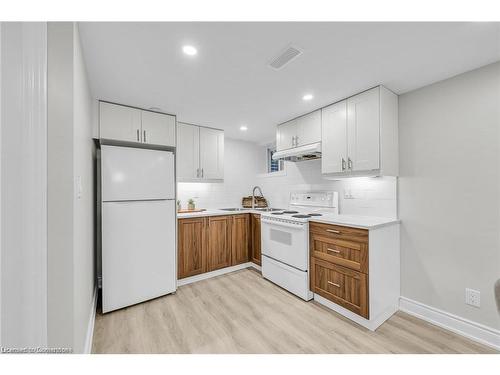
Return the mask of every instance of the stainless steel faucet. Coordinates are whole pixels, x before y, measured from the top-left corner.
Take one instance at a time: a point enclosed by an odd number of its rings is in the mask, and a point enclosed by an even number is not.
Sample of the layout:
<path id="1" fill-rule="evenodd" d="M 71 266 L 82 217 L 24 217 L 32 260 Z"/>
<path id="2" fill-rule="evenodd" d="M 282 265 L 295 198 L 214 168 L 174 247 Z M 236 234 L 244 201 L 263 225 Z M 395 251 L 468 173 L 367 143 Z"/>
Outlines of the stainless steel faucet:
<path id="1" fill-rule="evenodd" d="M 252 194 L 252 209 L 256 208 L 255 207 L 255 191 L 258 190 L 260 194 L 260 196 L 264 197 L 263 196 L 263 194 L 261 188 L 259 186 L 255 186 L 253 189 Z"/>

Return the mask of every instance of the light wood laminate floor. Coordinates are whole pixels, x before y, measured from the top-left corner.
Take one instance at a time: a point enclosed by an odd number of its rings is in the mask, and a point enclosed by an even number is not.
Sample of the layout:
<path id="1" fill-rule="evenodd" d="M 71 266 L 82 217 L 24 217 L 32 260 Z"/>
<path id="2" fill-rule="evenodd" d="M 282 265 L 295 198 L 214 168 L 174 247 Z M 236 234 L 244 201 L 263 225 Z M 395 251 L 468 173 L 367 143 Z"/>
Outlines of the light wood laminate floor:
<path id="1" fill-rule="evenodd" d="M 305 302 L 264 279 L 254 270 L 247 269 L 179 287 L 177 293 L 103 315 L 99 313 L 96 317 L 92 353 L 493 353 L 492 349 L 447 331 L 401 312 L 397 313 L 374 332 L 368 330 L 344 318 L 338 314 L 314 302 Z"/>

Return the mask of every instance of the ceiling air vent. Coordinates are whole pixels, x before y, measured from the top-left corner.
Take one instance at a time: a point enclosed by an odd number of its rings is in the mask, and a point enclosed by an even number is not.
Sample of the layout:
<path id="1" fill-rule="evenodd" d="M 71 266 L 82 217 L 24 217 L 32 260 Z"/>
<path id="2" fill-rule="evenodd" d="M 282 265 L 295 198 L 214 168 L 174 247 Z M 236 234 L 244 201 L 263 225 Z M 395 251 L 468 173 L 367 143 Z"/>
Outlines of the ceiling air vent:
<path id="1" fill-rule="evenodd" d="M 302 54 L 302 51 L 296 47 L 292 46 L 289 46 L 288 48 L 275 58 L 269 64 L 273 69 L 278 70 L 290 62 L 301 54 Z"/>

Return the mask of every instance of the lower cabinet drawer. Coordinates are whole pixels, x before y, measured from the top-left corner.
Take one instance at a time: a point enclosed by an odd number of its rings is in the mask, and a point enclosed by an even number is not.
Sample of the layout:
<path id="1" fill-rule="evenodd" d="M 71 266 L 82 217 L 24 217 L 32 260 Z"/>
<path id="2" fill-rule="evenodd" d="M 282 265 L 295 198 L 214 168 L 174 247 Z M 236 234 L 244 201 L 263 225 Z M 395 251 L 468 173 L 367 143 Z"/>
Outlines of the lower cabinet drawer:
<path id="1" fill-rule="evenodd" d="M 322 236 L 315 233 L 310 233 L 310 248 L 311 256 L 332 263 L 365 273 L 368 273 L 368 243 L 348 241 L 342 239 L 328 238 Z"/>
<path id="2" fill-rule="evenodd" d="M 359 272 L 334 264 L 312 257 L 311 260 L 311 290 L 315 293 L 369 320 L 368 285 L 368 277 L 366 274 Z"/>

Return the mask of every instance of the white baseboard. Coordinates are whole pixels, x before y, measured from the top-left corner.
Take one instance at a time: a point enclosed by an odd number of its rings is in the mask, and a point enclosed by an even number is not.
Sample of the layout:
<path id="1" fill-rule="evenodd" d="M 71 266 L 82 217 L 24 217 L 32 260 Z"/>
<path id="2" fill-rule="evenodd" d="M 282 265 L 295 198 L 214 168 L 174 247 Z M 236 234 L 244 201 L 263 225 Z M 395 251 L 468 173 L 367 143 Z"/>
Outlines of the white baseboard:
<path id="1" fill-rule="evenodd" d="M 256 263 L 250 262 L 250 267 L 251 267 L 259 271 L 261 271 L 261 266 L 257 265 Z"/>
<path id="2" fill-rule="evenodd" d="M 97 285 L 95 289 L 94 288 L 94 293 L 89 316 L 88 326 L 85 344 L 84 349 L 84 354 L 90 354 L 92 349 L 92 345 L 94 328 L 95 322 L 97 303 L 98 292 Z"/>
<path id="3" fill-rule="evenodd" d="M 241 264 L 229 267 L 224 268 L 217 270 L 189 277 L 177 280 L 177 287 L 185 285 L 204 280 L 225 274 L 246 268 L 258 266 L 251 262 L 247 262 Z"/>
<path id="4" fill-rule="evenodd" d="M 486 345 L 500 351 L 500 331 L 452 314 L 404 297 L 400 297 L 400 304 L 399 309 L 402 311 L 426 321 L 440 327 L 458 334 L 480 343 Z"/>

